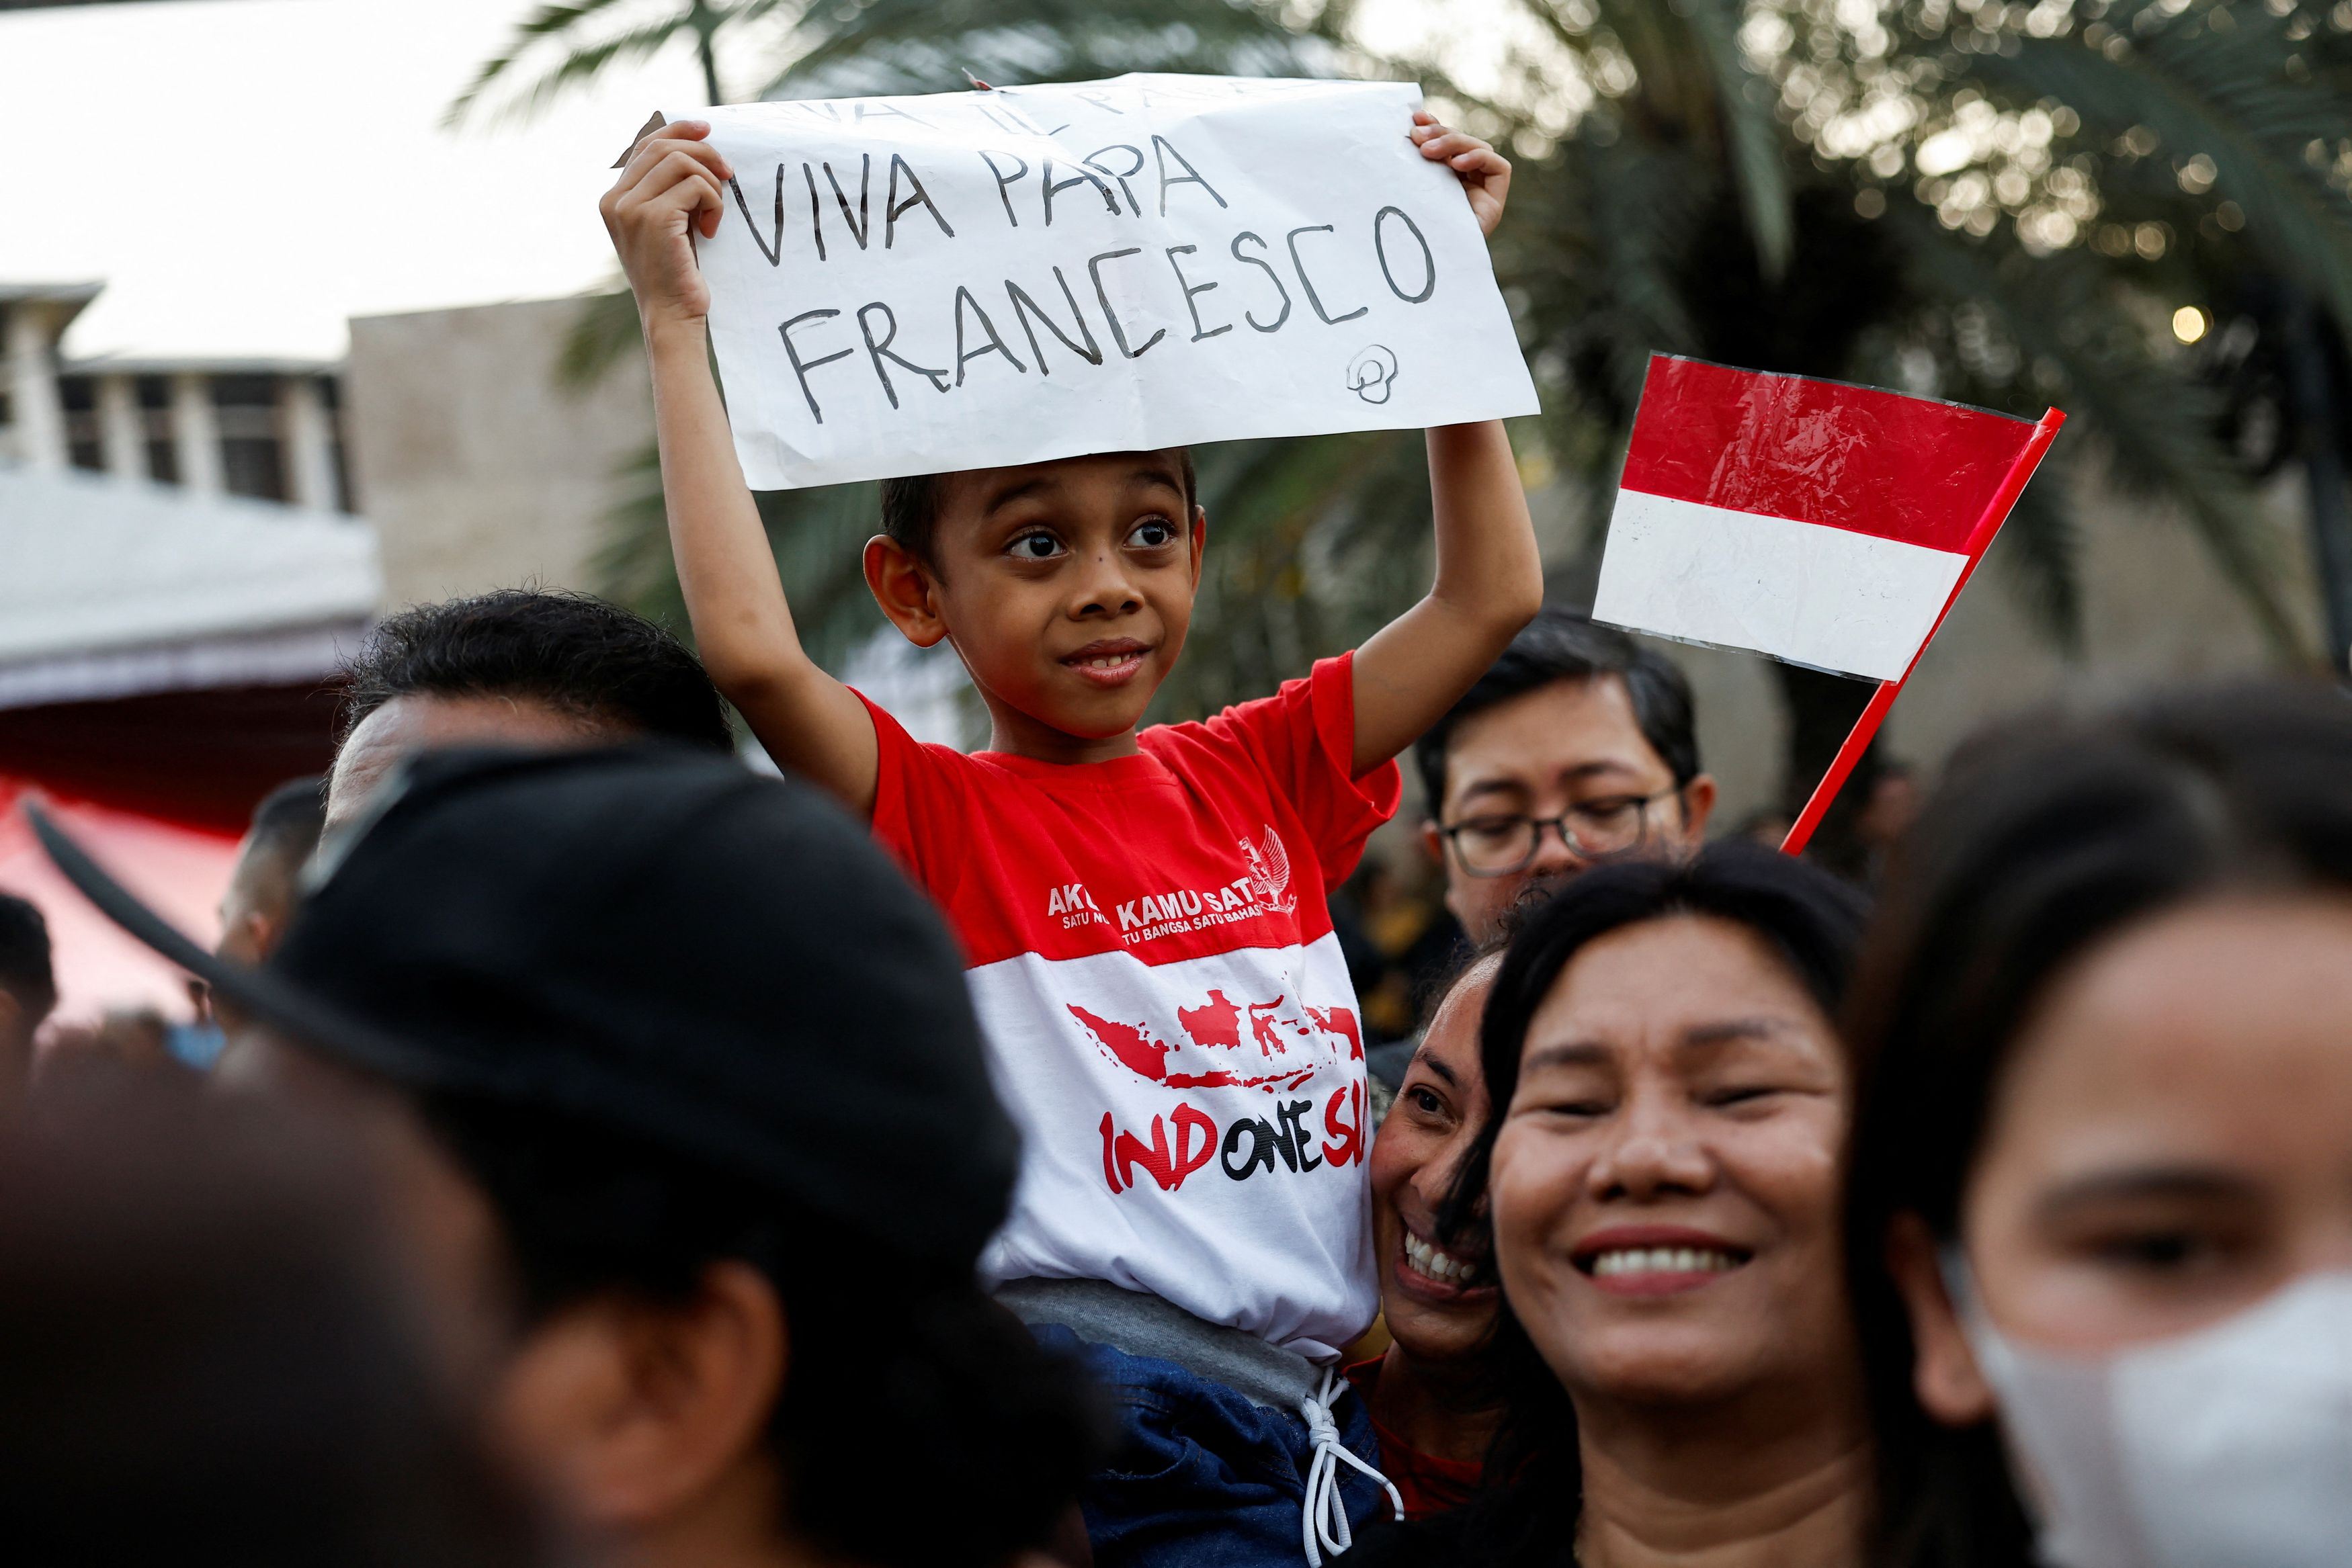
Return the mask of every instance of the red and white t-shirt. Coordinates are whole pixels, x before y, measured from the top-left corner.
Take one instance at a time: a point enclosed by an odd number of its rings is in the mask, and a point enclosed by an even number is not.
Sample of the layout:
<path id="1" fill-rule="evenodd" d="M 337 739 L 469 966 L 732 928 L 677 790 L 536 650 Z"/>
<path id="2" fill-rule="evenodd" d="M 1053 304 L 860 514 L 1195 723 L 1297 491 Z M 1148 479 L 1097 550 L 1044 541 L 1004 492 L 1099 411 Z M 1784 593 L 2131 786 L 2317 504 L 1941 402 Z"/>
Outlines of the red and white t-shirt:
<path id="1" fill-rule="evenodd" d="M 1354 720 L 1349 658 L 1321 661 L 1309 677 L 1208 721 L 1144 729 L 1139 756 L 1072 766 L 919 744 L 877 707 L 880 767 L 873 830 L 947 914 L 962 942 L 995 1080 L 1025 1140 L 1013 1213 L 982 1263 L 990 1283 L 1033 1277 L 1097 1279 L 1158 1296 L 1208 1322 L 1239 1328 L 1314 1359 L 1328 1358 L 1369 1326 L 1377 1305 L 1363 1161 L 1371 1138 L 1357 1005 L 1326 907 L 1326 893 L 1355 867 L 1367 835 L 1396 810 L 1401 784 L 1393 762 L 1351 779 Z"/>

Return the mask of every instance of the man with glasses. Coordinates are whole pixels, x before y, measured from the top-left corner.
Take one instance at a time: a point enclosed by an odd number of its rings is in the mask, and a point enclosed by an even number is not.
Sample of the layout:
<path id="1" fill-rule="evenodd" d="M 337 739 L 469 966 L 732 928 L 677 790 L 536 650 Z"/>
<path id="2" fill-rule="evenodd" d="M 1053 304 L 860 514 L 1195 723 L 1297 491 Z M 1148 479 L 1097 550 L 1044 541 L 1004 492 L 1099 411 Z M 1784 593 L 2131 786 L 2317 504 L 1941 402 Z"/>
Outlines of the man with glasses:
<path id="1" fill-rule="evenodd" d="M 1677 854 L 1698 846 L 1717 792 L 1714 779 L 1700 771 L 1690 689 L 1678 669 L 1660 653 L 1575 612 L 1549 607 L 1522 631 L 1487 673 L 1414 747 L 1425 800 L 1424 843 L 1446 868 L 1448 905 L 1474 943 L 1484 945 L 1500 936 L 1513 910 L 1537 889 L 1620 854 Z"/>

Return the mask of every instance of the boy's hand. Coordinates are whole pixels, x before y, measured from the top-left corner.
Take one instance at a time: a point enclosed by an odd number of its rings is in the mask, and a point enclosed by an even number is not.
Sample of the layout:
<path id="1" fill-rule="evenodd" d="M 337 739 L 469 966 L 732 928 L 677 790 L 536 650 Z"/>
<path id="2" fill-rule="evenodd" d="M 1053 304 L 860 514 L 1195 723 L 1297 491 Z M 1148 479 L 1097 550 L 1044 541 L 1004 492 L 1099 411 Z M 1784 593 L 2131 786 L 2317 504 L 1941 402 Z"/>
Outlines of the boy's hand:
<path id="1" fill-rule="evenodd" d="M 698 322 L 707 316 L 710 298 L 695 256 L 690 231 L 711 238 L 723 214 L 723 185 L 733 171 L 707 140 L 711 127 L 705 121 L 678 121 L 647 131 L 634 148 L 615 184 L 600 200 L 600 210 L 649 330 L 661 319 Z"/>
<path id="2" fill-rule="evenodd" d="M 1512 170 L 1510 162 L 1485 141 L 1444 126 L 1427 110 L 1415 110 L 1413 126 L 1409 133 L 1425 158 L 1446 162 L 1462 181 L 1471 207 L 1483 233 L 1490 236 L 1499 223 L 1507 200 Z"/>

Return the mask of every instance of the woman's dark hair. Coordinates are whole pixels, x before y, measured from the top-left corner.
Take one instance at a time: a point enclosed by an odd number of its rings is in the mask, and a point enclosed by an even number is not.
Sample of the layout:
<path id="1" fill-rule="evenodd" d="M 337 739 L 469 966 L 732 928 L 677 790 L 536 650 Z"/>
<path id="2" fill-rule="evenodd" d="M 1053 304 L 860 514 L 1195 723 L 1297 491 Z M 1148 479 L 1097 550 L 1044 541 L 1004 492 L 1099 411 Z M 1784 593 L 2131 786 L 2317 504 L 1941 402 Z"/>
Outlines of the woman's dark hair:
<path id="1" fill-rule="evenodd" d="M 1866 901 L 1851 886 L 1803 862 L 1739 841 L 1718 841 L 1686 861 L 1627 861 L 1603 865 L 1580 875 L 1523 917 L 1493 983 L 1481 1030 L 1481 1054 L 1490 1108 L 1440 1217 L 1447 1233 L 1480 1221 L 1495 1141 L 1516 1088 L 1526 1036 L 1534 1016 L 1572 959 L 1588 945 L 1622 928 L 1679 916 L 1712 917 L 1735 924 L 1764 938 L 1829 1017 L 1839 1009 L 1867 915 Z M 1504 1420 L 1487 1463 L 1482 1498 L 1464 1524 L 1460 1563 L 1520 1568 L 1572 1562 L 1581 1487 L 1574 1413 L 1568 1396 L 1504 1298 L 1488 1352 L 1506 1400 Z"/>
<path id="2" fill-rule="evenodd" d="M 783 1479 L 790 1532 L 831 1555 L 883 1568 L 986 1568 L 1048 1542 L 1108 1437 L 1081 1371 L 1040 1348 L 1026 1327 L 983 1294 L 969 1271 L 915 1267 L 858 1235 L 723 1172 L 583 1120 L 478 1098 L 436 1093 L 421 1103 L 425 1120 L 487 1195 L 501 1223 L 526 1328 L 583 1300 L 614 1292 L 661 1304 L 692 1301 L 710 1263 L 737 1260 L 757 1269 L 775 1288 L 790 1333 L 790 1360 L 766 1437 Z"/>
<path id="3" fill-rule="evenodd" d="M 1931 1422 L 1913 1397 L 1915 1354 L 1907 1319 L 1885 1268 L 1885 1249 L 1894 1218 L 1916 1214 L 1940 1242 L 1957 1236 L 1962 1192 L 1985 1134 L 1988 1109 L 2020 1030 L 2057 976 L 2101 942 L 2166 910 L 2221 894 L 2316 888 L 2352 892 L 2352 700 L 2328 688 L 2271 684 L 2168 695 L 2088 716 L 2036 715 L 1986 734 L 1958 753 L 1894 862 L 1846 1022 L 1857 1066 L 1857 1102 L 1848 1158 L 1844 1237 L 1876 1437 L 1880 1506 L 1871 1562 L 1881 1568 L 2021 1568 L 2031 1560 L 2030 1536 L 1990 1424 L 1956 1432 Z"/>

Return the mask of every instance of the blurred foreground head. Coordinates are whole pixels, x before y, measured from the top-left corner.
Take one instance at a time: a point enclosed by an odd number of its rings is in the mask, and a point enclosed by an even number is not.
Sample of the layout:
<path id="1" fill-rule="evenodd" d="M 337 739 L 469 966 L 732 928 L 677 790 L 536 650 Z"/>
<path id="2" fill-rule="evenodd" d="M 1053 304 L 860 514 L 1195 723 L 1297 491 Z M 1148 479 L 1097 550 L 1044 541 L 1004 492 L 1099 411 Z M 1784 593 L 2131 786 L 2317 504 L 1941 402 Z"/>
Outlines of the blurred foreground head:
<path id="1" fill-rule="evenodd" d="M 368 1176 L 333 1139 L 255 1105 L 222 1105 L 169 1080 L 129 1083 L 104 1102 L 77 1101 L 0 1145 L 0 1540 L 10 1561 L 48 1568 L 139 1568 L 162 1562 L 215 1568 L 520 1568 L 532 1561 L 520 1518 L 475 1454 L 387 1232 L 373 1223 Z"/>
<path id="2" fill-rule="evenodd" d="M 326 818 L 331 826 L 350 821 L 400 758 L 422 750 L 467 746 L 584 747 L 649 737 L 731 753 L 734 739 L 718 693 L 693 653 L 662 626 L 585 593 L 519 588 L 407 609 L 382 621 L 347 667 L 341 746 L 328 782 Z"/>
<path id="3" fill-rule="evenodd" d="M 1010 1199 L 1016 1139 L 988 1083 L 959 956 L 938 918 L 854 823 L 810 789 L 705 755 L 650 748 L 529 754 L 442 754 L 413 759 L 355 834 L 323 850 L 316 884 L 263 970 L 213 978 L 257 1026 L 233 1040 L 221 1072 L 331 1117 L 402 1169 L 408 1227 L 441 1241 L 432 1272 L 469 1319 L 491 1428 L 594 1556 L 649 1568 L 797 1549 L 893 1568 L 992 1564 L 1049 1532 L 1087 1465 L 1091 1432 L 1073 1382 L 977 1287 L 975 1263 Z"/>
<path id="4" fill-rule="evenodd" d="M 58 1001 L 48 927 L 39 909 L 26 900 L 0 893 L 0 1122 L 11 1114 L 31 1076 L 35 1036 Z"/>
<path id="5" fill-rule="evenodd" d="M 1958 755 L 1895 861 L 1851 1017 L 1861 1081 L 1845 1225 L 1880 1445 L 1885 1562 L 2024 1563 L 2032 1515 L 2042 1560 L 2069 1567 L 2340 1563 L 2352 1527 L 2352 701 L 2326 688 L 2263 685 L 2161 698 L 2085 716 L 2037 716 L 1981 737 Z"/>

